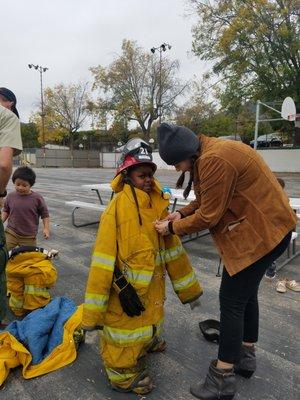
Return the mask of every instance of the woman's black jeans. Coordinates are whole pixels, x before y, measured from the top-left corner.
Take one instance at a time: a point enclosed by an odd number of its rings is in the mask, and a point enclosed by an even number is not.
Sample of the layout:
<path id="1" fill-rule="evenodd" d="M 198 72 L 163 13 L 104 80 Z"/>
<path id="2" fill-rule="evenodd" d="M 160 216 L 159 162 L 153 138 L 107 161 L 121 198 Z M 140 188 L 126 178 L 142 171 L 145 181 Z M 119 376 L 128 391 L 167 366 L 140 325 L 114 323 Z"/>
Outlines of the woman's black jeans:
<path id="1" fill-rule="evenodd" d="M 218 359 L 228 363 L 233 364 L 239 361 L 242 342 L 256 343 L 258 339 L 259 320 L 258 293 L 259 285 L 267 269 L 286 249 L 291 239 L 292 232 L 289 232 L 281 242 L 269 253 L 250 266 L 235 275 L 230 276 L 224 267 L 219 295 L 220 299 L 220 338 Z"/>

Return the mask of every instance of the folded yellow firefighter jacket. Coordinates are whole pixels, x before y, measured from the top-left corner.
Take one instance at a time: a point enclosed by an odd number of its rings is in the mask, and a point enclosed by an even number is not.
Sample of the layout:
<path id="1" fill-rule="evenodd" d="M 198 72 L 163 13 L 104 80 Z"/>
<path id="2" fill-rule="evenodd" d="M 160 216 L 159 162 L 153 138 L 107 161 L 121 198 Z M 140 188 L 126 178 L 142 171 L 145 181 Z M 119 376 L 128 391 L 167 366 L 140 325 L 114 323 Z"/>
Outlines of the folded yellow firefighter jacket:
<path id="1" fill-rule="evenodd" d="M 25 379 L 33 378 L 56 370 L 69 364 L 75 360 L 77 355 L 76 333 L 81 330 L 82 314 L 82 305 L 76 308 L 76 312 L 68 319 L 63 328 L 63 338 L 61 343 L 45 358 L 39 364 L 32 364 L 32 355 L 28 349 L 10 333 L 6 331 L 0 331 L 0 387 L 6 379 L 11 369 L 21 366 L 22 368 L 22 374 Z M 45 335 L 50 333 L 46 331 Z"/>
<path id="2" fill-rule="evenodd" d="M 163 318 L 163 306 L 165 299 L 165 274 L 169 275 L 175 292 L 183 304 L 192 301 L 201 295 L 202 291 L 186 253 L 178 237 L 174 235 L 169 235 L 165 237 L 159 236 L 154 227 L 154 221 L 166 217 L 169 200 L 165 199 L 157 181 L 150 195 L 135 187 L 142 223 L 139 223 L 137 207 L 133 197 L 132 188 L 127 184 L 123 184 L 120 175 L 112 181 L 112 188 L 117 194 L 110 203 L 102 216 L 93 251 L 86 292 L 83 316 L 83 327 L 90 328 L 103 325 L 103 338 L 107 341 L 120 346 L 129 346 L 139 342 L 147 342 L 153 336 L 153 326 L 158 330 Z M 123 311 L 117 293 L 112 286 L 115 263 L 135 289 L 144 306 L 145 310 L 140 317 L 129 318 Z"/>

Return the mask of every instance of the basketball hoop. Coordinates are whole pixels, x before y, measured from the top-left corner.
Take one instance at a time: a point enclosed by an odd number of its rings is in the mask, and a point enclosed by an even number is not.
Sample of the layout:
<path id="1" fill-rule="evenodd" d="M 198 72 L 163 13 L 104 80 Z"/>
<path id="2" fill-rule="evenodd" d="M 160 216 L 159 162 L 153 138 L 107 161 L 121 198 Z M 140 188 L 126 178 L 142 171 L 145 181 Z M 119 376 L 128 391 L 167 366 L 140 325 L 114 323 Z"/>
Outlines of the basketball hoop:
<path id="1" fill-rule="evenodd" d="M 295 113 L 297 114 L 292 114 L 287 116 L 287 120 L 290 121 L 300 121 L 300 113 Z"/>
<path id="2" fill-rule="evenodd" d="M 296 106 L 294 100 L 290 97 L 286 97 L 282 104 L 281 111 L 267 104 L 257 100 L 256 105 L 255 129 L 254 136 L 254 149 L 257 149 L 257 143 L 259 123 L 263 122 L 280 121 L 285 120 L 294 122 L 296 128 L 300 128 L 300 114 L 297 113 Z M 267 108 L 281 115 L 281 118 L 274 118 L 260 119 L 260 106 L 268 107 Z"/>
<path id="3" fill-rule="evenodd" d="M 286 97 L 283 102 L 282 104 L 281 113 L 282 118 L 289 121 L 295 121 L 297 113 L 296 112 L 296 106 L 292 98 L 290 97 Z"/>

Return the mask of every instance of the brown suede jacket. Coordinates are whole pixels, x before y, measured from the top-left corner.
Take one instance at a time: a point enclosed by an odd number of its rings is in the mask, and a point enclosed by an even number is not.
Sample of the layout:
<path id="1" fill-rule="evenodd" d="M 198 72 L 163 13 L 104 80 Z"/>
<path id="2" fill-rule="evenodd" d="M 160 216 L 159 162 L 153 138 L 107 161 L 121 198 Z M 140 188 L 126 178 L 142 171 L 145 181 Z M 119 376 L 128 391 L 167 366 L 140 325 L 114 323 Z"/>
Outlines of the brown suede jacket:
<path id="1" fill-rule="evenodd" d="M 216 244 L 227 271 L 232 276 L 247 267 L 268 253 L 279 244 L 286 234 L 295 227 L 297 219 L 289 204 L 289 199 L 278 182 L 275 176 L 258 153 L 247 145 L 229 140 L 223 140 L 200 135 L 201 150 L 194 167 L 194 188 L 196 200 L 180 210 L 184 218 L 173 223 L 173 229 L 176 234 L 181 235 L 194 233 L 205 229 L 209 229 Z"/>

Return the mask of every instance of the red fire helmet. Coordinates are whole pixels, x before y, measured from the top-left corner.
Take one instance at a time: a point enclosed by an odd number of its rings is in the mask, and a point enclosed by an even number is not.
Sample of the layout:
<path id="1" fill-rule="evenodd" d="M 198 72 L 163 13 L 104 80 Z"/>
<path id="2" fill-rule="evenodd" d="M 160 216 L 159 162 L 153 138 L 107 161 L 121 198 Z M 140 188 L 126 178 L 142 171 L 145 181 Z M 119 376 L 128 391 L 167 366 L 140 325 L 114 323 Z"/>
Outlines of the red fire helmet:
<path id="1" fill-rule="evenodd" d="M 135 156 L 131 155 L 127 155 L 121 165 L 120 164 L 117 170 L 117 175 L 121 173 L 123 171 L 133 166 L 138 165 L 142 165 L 142 164 L 146 165 L 150 165 L 153 169 L 155 172 L 157 168 L 157 167 L 155 163 L 154 163 L 150 160 L 140 160 L 135 158 Z"/>

